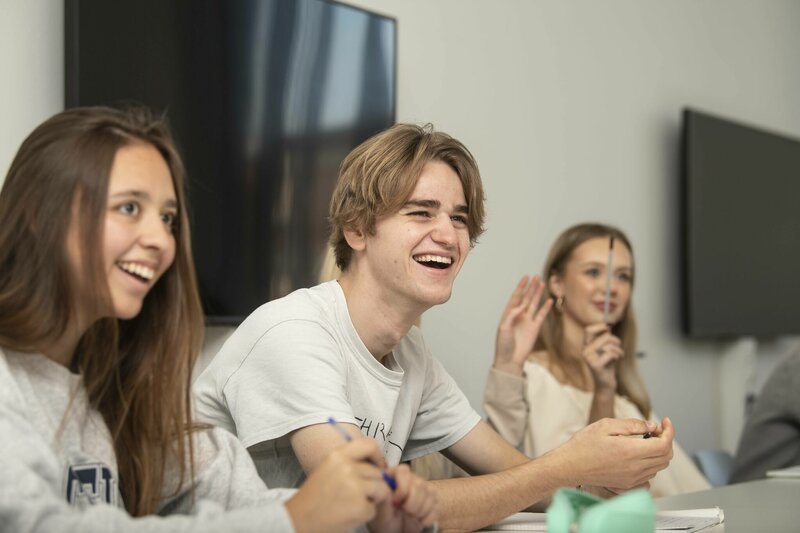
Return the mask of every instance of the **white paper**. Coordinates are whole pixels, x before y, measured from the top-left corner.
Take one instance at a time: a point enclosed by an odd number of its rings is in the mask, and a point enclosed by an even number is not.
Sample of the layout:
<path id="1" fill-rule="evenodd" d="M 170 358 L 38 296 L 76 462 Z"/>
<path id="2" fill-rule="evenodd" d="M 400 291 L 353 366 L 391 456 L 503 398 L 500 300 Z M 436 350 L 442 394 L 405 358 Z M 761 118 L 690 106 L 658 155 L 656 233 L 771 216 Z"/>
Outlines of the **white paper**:
<path id="1" fill-rule="evenodd" d="M 691 533 L 705 528 L 709 526 L 718 524 L 724 521 L 724 512 L 716 506 L 715 508 L 662 511 L 656 512 L 656 531 Z M 486 528 L 486 530 L 499 531 L 531 531 L 546 532 L 546 514 L 524 512 L 515 514 Z"/>
<path id="2" fill-rule="evenodd" d="M 796 465 L 798 466 L 794 466 L 781 469 L 770 470 L 766 472 L 766 477 L 785 478 L 800 478 L 800 465 Z"/>

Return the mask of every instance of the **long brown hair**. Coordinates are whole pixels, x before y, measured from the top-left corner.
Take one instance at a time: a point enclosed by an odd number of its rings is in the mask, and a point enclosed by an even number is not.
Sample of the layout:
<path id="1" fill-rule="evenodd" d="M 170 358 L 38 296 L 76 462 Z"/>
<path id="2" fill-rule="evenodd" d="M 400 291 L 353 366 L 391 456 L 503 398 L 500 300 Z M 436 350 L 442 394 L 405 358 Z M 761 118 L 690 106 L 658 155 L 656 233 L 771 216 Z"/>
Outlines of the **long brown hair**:
<path id="1" fill-rule="evenodd" d="M 636 358 L 637 328 L 632 303 L 629 301 L 620 320 L 612 328 L 612 333 L 620 338 L 625 356 L 616 367 L 618 393 L 629 398 L 648 419 L 651 409 L 650 399 L 638 369 Z M 627 236 L 618 228 L 598 223 L 577 224 L 567 229 L 556 239 L 549 252 L 542 274 L 545 284 L 544 298 L 553 298 L 548 281 L 553 274 L 564 276 L 566 266 L 576 248 L 586 241 L 600 237 L 611 237 L 625 244 L 633 257 L 633 249 Z M 566 343 L 563 330 L 561 313 L 554 309 L 547 316 L 533 349 L 547 351 L 553 363 L 559 365 L 568 376 L 570 370 L 574 370 L 566 353 Z M 635 268 L 630 281 L 633 287 L 635 276 Z"/>
<path id="2" fill-rule="evenodd" d="M 181 478 L 175 489 L 194 474 L 191 439 L 185 437 L 192 425 L 190 403 L 191 369 L 202 342 L 203 322 L 191 251 L 183 166 L 163 117 L 155 117 L 142 108 L 123 111 L 100 107 L 71 109 L 57 114 L 40 125 L 23 142 L 9 170 L 0 198 L 0 345 L 31 353 L 62 337 L 79 303 L 101 309 L 110 302 L 109 292 L 103 267 L 102 242 L 109 178 L 114 158 L 120 148 L 133 143 L 148 143 L 158 150 L 170 168 L 179 209 L 174 232 L 176 251 L 174 262 L 150 291 L 138 316 L 128 321 L 105 317 L 91 325 L 80 340 L 72 363 L 81 373 L 90 404 L 101 413 L 112 435 L 119 471 L 119 486 L 128 511 L 136 517 L 154 512 L 165 487 L 165 467 L 174 463 Z M 69 264 L 66 249 L 67 231 L 72 222 L 77 224 L 82 261 L 79 283 Z"/>
<path id="3" fill-rule="evenodd" d="M 329 243 L 335 252 L 337 266 L 343 271 L 347 269 L 353 252 L 344 236 L 345 229 L 356 229 L 370 234 L 374 233 L 376 218 L 398 211 L 411 196 L 425 164 L 430 161 L 440 161 L 450 166 L 460 178 L 468 210 L 467 225 L 472 247 L 484 230 L 484 192 L 477 164 L 469 150 L 458 140 L 443 132 L 434 131 L 432 125 L 397 124 L 373 136 L 351 151 L 341 164 L 338 181 L 331 199 L 329 217 L 331 228 Z"/>

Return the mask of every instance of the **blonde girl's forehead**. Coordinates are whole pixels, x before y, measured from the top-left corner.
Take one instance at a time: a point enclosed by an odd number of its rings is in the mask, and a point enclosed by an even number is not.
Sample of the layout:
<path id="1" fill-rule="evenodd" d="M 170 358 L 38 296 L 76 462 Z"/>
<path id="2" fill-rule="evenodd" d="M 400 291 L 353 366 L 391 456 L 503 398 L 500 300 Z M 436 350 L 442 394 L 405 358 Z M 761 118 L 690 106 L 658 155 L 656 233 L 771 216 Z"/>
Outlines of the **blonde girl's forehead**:
<path id="1" fill-rule="evenodd" d="M 610 237 L 596 237 L 583 242 L 573 250 L 569 260 L 570 263 L 595 263 L 606 264 L 608 260 L 609 243 Z M 632 258 L 629 248 L 617 238 L 614 243 L 614 249 L 613 260 L 615 267 L 624 266 L 632 268 Z"/>

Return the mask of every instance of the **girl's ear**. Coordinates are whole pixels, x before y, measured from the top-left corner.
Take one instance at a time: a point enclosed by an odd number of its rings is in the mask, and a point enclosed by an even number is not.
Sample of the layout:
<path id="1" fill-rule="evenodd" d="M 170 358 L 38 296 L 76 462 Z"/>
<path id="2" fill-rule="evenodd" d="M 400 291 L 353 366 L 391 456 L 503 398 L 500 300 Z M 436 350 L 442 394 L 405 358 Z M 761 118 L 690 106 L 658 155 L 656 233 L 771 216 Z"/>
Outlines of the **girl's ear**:
<path id="1" fill-rule="evenodd" d="M 350 247 L 355 251 L 363 251 L 366 246 L 366 239 L 363 231 L 357 229 L 351 228 L 346 228 L 343 232 L 346 241 Z"/>
<path id="2" fill-rule="evenodd" d="M 564 296 L 564 292 L 563 281 L 559 275 L 555 272 L 553 272 L 548 279 L 548 287 L 550 294 L 557 298 Z"/>

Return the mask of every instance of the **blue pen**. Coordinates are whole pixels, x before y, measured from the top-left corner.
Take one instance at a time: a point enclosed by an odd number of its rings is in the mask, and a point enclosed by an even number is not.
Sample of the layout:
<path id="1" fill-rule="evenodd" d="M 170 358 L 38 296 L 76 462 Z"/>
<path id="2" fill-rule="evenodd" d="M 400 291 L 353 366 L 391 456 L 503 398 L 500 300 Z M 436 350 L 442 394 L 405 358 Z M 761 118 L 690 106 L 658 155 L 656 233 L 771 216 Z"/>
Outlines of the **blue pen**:
<path id="1" fill-rule="evenodd" d="M 328 417 L 328 422 L 346 441 L 350 442 L 352 439 L 351 435 L 340 426 L 338 424 L 332 417 Z M 382 473 L 383 478 L 392 490 L 396 490 L 397 484 L 395 479 L 388 472 L 384 471 Z"/>

